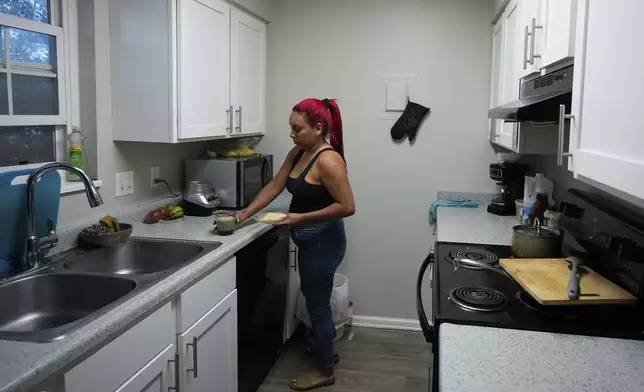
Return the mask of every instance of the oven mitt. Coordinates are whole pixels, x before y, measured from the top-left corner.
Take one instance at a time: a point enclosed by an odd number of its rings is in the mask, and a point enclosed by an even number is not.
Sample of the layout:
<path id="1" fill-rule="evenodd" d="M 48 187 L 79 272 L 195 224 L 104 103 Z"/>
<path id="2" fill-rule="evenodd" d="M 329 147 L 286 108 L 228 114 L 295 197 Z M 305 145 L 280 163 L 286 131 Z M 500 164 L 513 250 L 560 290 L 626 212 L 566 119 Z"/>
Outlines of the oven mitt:
<path id="1" fill-rule="evenodd" d="M 391 129 L 391 137 L 395 140 L 401 140 L 406 135 L 408 135 L 410 141 L 414 141 L 420 125 L 425 117 L 430 111 L 430 109 L 416 103 L 409 101 L 403 113 Z"/>

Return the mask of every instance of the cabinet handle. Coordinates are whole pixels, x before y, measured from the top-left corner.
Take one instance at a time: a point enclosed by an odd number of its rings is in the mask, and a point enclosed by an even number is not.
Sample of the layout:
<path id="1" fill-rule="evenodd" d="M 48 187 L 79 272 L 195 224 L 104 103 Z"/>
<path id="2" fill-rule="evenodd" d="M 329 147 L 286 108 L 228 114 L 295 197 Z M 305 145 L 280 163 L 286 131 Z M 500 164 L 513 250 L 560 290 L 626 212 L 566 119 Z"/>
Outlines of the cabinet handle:
<path id="1" fill-rule="evenodd" d="M 235 127 L 236 132 L 241 133 L 242 131 L 242 106 L 240 105 L 238 109 L 234 111 L 237 113 L 238 117 L 238 125 L 236 126 Z"/>
<path id="2" fill-rule="evenodd" d="M 535 54 L 535 45 L 536 33 L 536 29 L 543 29 L 543 26 L 539 25 L 536 25 L 536 18 L 532 18 L 532 23 L 531 27 L 532 31 L 530 35 L 531 35 L 531 44 L 530 55 L 530 59 L 529 61 L 531 65 L 534 65 L 534 59 L 537 58 L 541 58 L 541 54 Z"/>
<path id="3" fill-rule="evenodd" d="M 232 133 L 233 121 L 233 107 L 232 105 L 226 110 L 228 126 L 227 125 L 226 129 L 229 135 Z"/>
<path id="4" fill-rule="evenodd" d="M 175 351 L 174 359 L 172 360 L 168 360 L 168 363 L 173 363 L 174 365 L 175 386 L 173 387 L 168 387 L 168 391 L 180 392 L 180 388 L 179 375 L 180 370 L 179 363 L 179 353 Z"/>
<path id="5" fill-rule="evenodd" d="M 240 104 L 239 111 L 239 132 L 242 133 L 243 122 L 242 121 L 242 107 Z"/>
<path id="6" fill-rule="evenodd" d="M 528 30 L 528 26 L 526 24 L 524 31 L 524 41 L 523 62 L 523 69 L 526 70 L 527 68 L 527 64 L 529 63 L 528 54 L 528 38 L 529 34 Z"/>
<path id="7" fill-rule="evenodd" d="M 559 120 L 558 139 L 557 166 L 563 166 L 563 158 L 572 156 L 571 152 L 564 152 L 564 137 L 565 119 L 574 119 L 575 117 L 574 115 L 565 113 L 565 105 L 559 105 Z"/>
<path id="8" fill-rule="evenodd" d="M 290 251 L 290 252 L 294 254 L 294 264 L 291 266 L 289 267 L 291 268 L 296 272 L 297 272 L 298 266 L 298 253 L 297 248 L 294 249 Z"/>
<path id="9" fill-rule="evenodd" d="M 192 372 L 194 378 L 198 378 L 198 338 L 194 335 L 193 338 L 192 343 L 187 343 L 188 347 L 192 346 L 193 350 L 193 368 L 191 369 L 187 369 L 187 372 Z"/>

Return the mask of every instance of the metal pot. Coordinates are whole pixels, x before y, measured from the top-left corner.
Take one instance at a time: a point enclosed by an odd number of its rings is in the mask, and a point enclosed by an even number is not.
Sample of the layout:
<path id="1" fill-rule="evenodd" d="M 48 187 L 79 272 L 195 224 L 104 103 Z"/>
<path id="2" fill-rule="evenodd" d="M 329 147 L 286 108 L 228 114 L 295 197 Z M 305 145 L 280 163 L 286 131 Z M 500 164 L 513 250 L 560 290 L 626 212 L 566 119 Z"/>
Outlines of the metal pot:
<path id="1" fill-rule="evenodd" d="M 525 225 L 518 225 L 513 227 L 512 244 L 512 251 L 515 256 L 521 258 L 554 258 L 559 257 L 561 253 L 562 239 L 561 233 L 554 232 L 540 227 L 540 223 L 537 219 L 535 226 Z"/>

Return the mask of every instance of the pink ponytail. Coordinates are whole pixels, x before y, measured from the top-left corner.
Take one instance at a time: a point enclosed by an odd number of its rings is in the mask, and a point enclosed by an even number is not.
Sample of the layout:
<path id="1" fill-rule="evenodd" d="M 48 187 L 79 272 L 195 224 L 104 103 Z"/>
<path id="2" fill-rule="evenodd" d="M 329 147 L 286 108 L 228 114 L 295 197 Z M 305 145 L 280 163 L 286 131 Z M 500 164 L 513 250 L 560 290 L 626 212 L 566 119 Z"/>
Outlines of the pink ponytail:
<path id="1" fill-rule="evenodd" d="M 329 99 L 321 100 L 313 98 L 308 98 L 297 104 L 292 110 L 304 115 L 307 121 L 311 127 L 315 127 L 318 123 L 322 124 L 324 134 L 329 136 L 329 141 L 332 147 L 344 158 L 343 136 L 342 121 L 340 110 L 335 99 Z"/>

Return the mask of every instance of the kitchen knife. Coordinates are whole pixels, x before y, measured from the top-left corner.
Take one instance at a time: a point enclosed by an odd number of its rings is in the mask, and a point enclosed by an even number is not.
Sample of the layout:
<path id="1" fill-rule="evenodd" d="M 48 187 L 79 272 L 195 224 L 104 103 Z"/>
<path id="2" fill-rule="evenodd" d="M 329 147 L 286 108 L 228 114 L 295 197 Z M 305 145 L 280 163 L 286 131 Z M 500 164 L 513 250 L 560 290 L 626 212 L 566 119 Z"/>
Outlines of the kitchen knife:
<path id="1" fill-rule="evenodd" d="M 580 294 L 579 273 L 578 268 L 582 264 L 582 260 L 576 257 L 570 257 L 565 260 L 571 263 L 571 272 L 567 289 L 568 299 L 575 300 L 579 299 Z"/>

